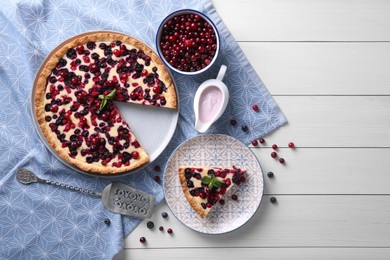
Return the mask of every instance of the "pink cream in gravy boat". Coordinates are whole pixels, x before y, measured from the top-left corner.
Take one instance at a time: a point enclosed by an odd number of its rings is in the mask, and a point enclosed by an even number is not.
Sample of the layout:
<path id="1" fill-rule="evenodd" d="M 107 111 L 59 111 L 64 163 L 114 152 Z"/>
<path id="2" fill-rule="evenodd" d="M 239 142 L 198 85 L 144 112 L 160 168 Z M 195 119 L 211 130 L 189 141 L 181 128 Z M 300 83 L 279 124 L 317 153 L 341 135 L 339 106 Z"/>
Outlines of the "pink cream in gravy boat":
<path id="1" fill-rule="evenodd" d="M 195 95 L 194 101 L 195 123 L 195 128 L 198 132 L 202 133 L 206 132 L 209 128 L 223 113 L 226 108 L 227 104 L 229 100 L 229 92 L 226 86 L 222 81 L 223 78 L 226 72 L 227 67 L 223 64 L 220 69 L 216 79 L 211 79 L 204 82 L 200 85 Z"/>

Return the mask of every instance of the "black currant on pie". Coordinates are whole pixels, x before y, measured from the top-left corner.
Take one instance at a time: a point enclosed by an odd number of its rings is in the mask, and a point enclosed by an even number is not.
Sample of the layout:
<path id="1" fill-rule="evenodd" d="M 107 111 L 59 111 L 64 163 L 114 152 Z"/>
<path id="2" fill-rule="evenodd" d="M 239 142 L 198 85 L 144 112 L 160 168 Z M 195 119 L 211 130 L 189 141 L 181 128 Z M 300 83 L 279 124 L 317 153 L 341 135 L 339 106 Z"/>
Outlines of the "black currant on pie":
<path id="1" fill-rule="evenodd" d="M 170 75 L 159 58 L 150 48 L 140 41 L 127 35 L 111 32 L 91 32 L 74 37 L 58 47 L 50 54 L 41 67 L 36 79 L 35 111 L 38 122 L 43 134 L 56 153 L 69 163 L 86 172 L 102 174 L 115 174 L 127 172 L 149 163 L 149 156 L 131 130 L 113 101 L 176 109 L 177 105 L 175 87 Z"/>
<path id="2" fill-rule="evenodd" d="M 233 186 L 238 185 L 246 181 L 246 170 L 241 169 L 234 166 L 230 168 L 212 167 L 194 166 L 183 166 L 178 169 L 179 173 L 179 177 L 182 189 L 187 200 L 191 206 L 201 218 L 207 217 L 206 216 L 217 202 L 221 202 L 223 197 Z"/>

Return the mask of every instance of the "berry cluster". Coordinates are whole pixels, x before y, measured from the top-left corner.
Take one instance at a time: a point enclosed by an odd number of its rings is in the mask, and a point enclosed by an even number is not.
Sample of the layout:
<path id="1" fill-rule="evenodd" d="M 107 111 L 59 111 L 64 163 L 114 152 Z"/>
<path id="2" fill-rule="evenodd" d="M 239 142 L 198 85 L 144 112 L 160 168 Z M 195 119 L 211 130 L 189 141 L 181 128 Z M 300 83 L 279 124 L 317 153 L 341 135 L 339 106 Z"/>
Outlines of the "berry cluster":
<path id="1" fill-rule="evenodd" d="M 147 228 L 151 230 L 154 229 L 155 225 L 153 221 L 148 221 L 146 224 Z M 168 217 L 168 213 L 166 212 L 162 212 L 161 214 L 162 218 L 166 219 Z M 146 238 L 143 236 L 139 238 L 140 243 L 146 243 Z M 173 232 L 172 228 L 168 228 L 167 231 L 168 234 L 172 235 L 173 233 Z M 163 226 L 159 226 L 159 230 L 162 231 L 164 231 L 164 227 Z"/>
<path id="2" fill-rule="evenodd" d="M 278 157 L 278 153 L 276 152 L 278 149 L 279 148 L 277 144 L 273 144 L 272 147 L 275 151 L 271 152 L 271 157 L 276 159 Z M 253 140 L 252 143 L 253 146 L 257 146 L 260 144 L 258 143 L 263 144 L 265 143 L 265 139 L 261 138 L 258 140 Z M 293 149 L 294 147 L 295 149 L 295 144 L 293 142 L 289 142 L 291 143 L 288 143 L 288 147 Z M 278 159 L 281 164 L 283 164 L 285 163 L 285 159 L 281 157 Z"/>
<path id="3" fill-rule="evenodd" d="M 194 13 L 187 13 L 183 14 L 179 14 L 168 20 L 162 27 L 162 31 L 159 45 L 163 56 L 168 63 L 175 68 L 181 71 L 188 72 L 193 72 L 201 70 L 209 65 L 215 56 L 218 47 L 217 44 L 217 36 L 213 26 L 204 19 L 201 15 Z"/>
<path id="4" fill-rule="evenodd" d="M 155 165 L 154 170 L 156 173 L 162 172 L 161 171 L 161 167 L 159 165 Z M 157 183 L 161 183 L 160 182 L 161 179 L 159 175 L 155 175 L 154 178 L 154 179 Z"/>
<path id="5" fill-rule="evenodd" d="M 136 149 L 140 147 L 139 143 L 130 132 L 120 113 L 112 102 L 107 103 L 108 99 L 123 102 L 136 101 L 140 103 L 158 106 L 166 106 L 166 100 L 163 94 L 168 91 L 163 81 L 159 79 L 159 71 L 149 56 L 142 50 L 118 41 L 109 41 L 101 42 L 90 41 L 71 48 L 59 61 L 48 77 L 44 103 L 45 119 L 51 130 L 56 136 L 62 147 L 70 157 L 75 158 L 80 155 L 88 164 L 99 163 L 116 167 L 129 166 L 133 161 L 139 158 L 138 152 L 127 149 L 132 146 Z M 131 85 L 128 81 L 129 77 L 132 81 Z"/>
<path id="6" fill-rule="evenodd" d="M 241 129 L 243 132 L 247 132 L 249 131 L 249 127 L 246 125 L 241 125 Z M 259 106 L 256 104 L 252 105 L 252 107 L 253 111 L 258 112 L 260 111 Z M 237 120 L 233 118 L 231 120 L 230 118 L 230 123 L 232 126 L 236 126 L 237 124 Z M 253 141 L 257 143 L 257 140 Z"/>
<path id="7" fill-rule="evenodd" d="M 200 173 L 204 170 L 201 168 L 196 169 L 194 168 L 185 168 L 185 177 L 187 181 L 187 186 L 190 190 L 190 194 L 194 197 L 199 197 L 206 200 L 206 202 L 200 204 L 204 208 L 202 209 L 210 208 L 219 201 L 222 206 L 226 202 L 221 199 L 226 192 L 233 183 L 239 185 L 246 181 L 245 173 L 247 173 L 241 169 L 235 168 L 230 170 L 228 169 L 209 169 L 207 173 L 209 177 L 210 176 L 225 178 L 220 184 L 219 186 L 214 186 L 209 183 L 201 182 L 201 187 L 194 187 L 194 181 L 203 179 Z M 226 178 L 228 174 L 232 175 L 231 180 L 230 178 Z"/>

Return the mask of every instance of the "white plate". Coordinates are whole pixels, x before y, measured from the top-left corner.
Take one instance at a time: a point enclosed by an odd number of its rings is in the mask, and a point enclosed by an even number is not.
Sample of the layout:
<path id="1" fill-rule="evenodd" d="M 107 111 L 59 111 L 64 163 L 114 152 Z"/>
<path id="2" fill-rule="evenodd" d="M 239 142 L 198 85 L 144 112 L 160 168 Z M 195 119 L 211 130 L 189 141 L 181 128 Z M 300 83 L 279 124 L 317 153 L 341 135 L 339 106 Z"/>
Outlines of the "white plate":
<path id="1" fill-rule="evenodd" d="M 150 162 L 153 162 L 161 153 L 166 147 L 174 134 L 179 116 L 179 109 L 166 109 L 159 107 L 146 106 L 135 104 L 122 103 L 116 102 L 116 104 L 125 120 L 129 125 L 132 131 L 142 145 L 142 146 L 148 153 L 150 157 Z"/>
<path id="2" fill-rule="evenodd" d="M 160 108 L 135 104 L 123 103 L 115 102 L 117 107 L 144 149 L 146 150 L 150 157 L 150 164 L 159 156 L 169 143 L 175 131 L 179 116 L 179 109 Z M 42 132 L 37 121 L 35 110 L 36 78 L 34 84 L 32 91 L 31 106 L 33 119 L 38 134 L 50 152 L 54 155 L 63 163 L 75 171 L 90 175 L 104 177 L 111 177 L 122 176 L 131 172 L 119 174 L 114 176 L 110 175 L 103 175 L 86 172 L 70 164 L 60 157 L 51 146 L 50 146 Z M 39 75 L 48 58 L 59 48 L 76 37 L 77 37 L 95 32 L 88 32 L 83 34 L 75 36 L 65 41 L 58 46 L 50 53 L 42 64 L 37 73 Z M 138 169 L 131 171 L 135 173 Z M 176 104 L 180 104 L 178 100 Z M 172 76 L 170 77 L 174 80 Z"/>
<path id="3" fill-rule="evenodd" d="M 198 136 L 185 142 L 178 147 L 171 156 L 165 170 L 164 183 L 165 198 L 170 209 L 177 219 L 190 228 L 196 231 L 209 234 L 220 234 L 232 231 L 238 228 L 247 222 L 254 214 L 258 208 L 262 199 L 264 186 L 261 166 L 257 158 L 249 148 L 239 141 L 227 135 L 211 134 Z M 247 170 L 247 180 L 239 186 L 232 192 L 229 191 L 224 197 L 226 202 L 223 206 L 217 203 L 207 216 L 203 219 L 193 210 L 184 196 L 178 177 L 178 168 L 182 165 L 218 166 L 225 167 L 230 167 L 234 165 Z M 238 195 L 238 200 L 234 201 L 228 198 L 233 194 Z"/>

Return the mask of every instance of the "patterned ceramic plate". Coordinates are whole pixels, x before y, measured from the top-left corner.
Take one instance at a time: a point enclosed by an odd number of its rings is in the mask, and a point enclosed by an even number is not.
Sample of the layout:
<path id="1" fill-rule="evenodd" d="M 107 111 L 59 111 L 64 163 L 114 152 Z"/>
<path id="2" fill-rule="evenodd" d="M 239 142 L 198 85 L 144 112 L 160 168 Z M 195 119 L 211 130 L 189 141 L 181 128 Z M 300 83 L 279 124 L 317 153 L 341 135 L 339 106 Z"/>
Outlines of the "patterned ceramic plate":
<path id="1" fill-rule="evenodd" d="M 238 228 L 244 224 L 253 216 L 260 204 L 263 193 L 263 176 L 260 164 L 256 157 L 249 148 L 236 139 L 226 135 L 211 134 L 198 136 L 183 143 L 175 150 L 168 162 L 165 173 L 164 180 L 165 198 L 170 209 L 177 219 L 190 228 L 196 231 L 209 234 L 220 234 L 232 231 Z M 214 166 L 230 167 L 233 165 L 247 170 L 247 181 L 228 192 L 225 196 L 226 202 L 223 206 L 218 203 L 214 207 L 204 219 L 200 218 L 195 211 L 191 208 L 183 194 L 178 177 L 178 167 L 182 165 L 191 165 Z M 228 199 L 233 193 L 237 195 L 239 199 L 235 201 Z"/>

